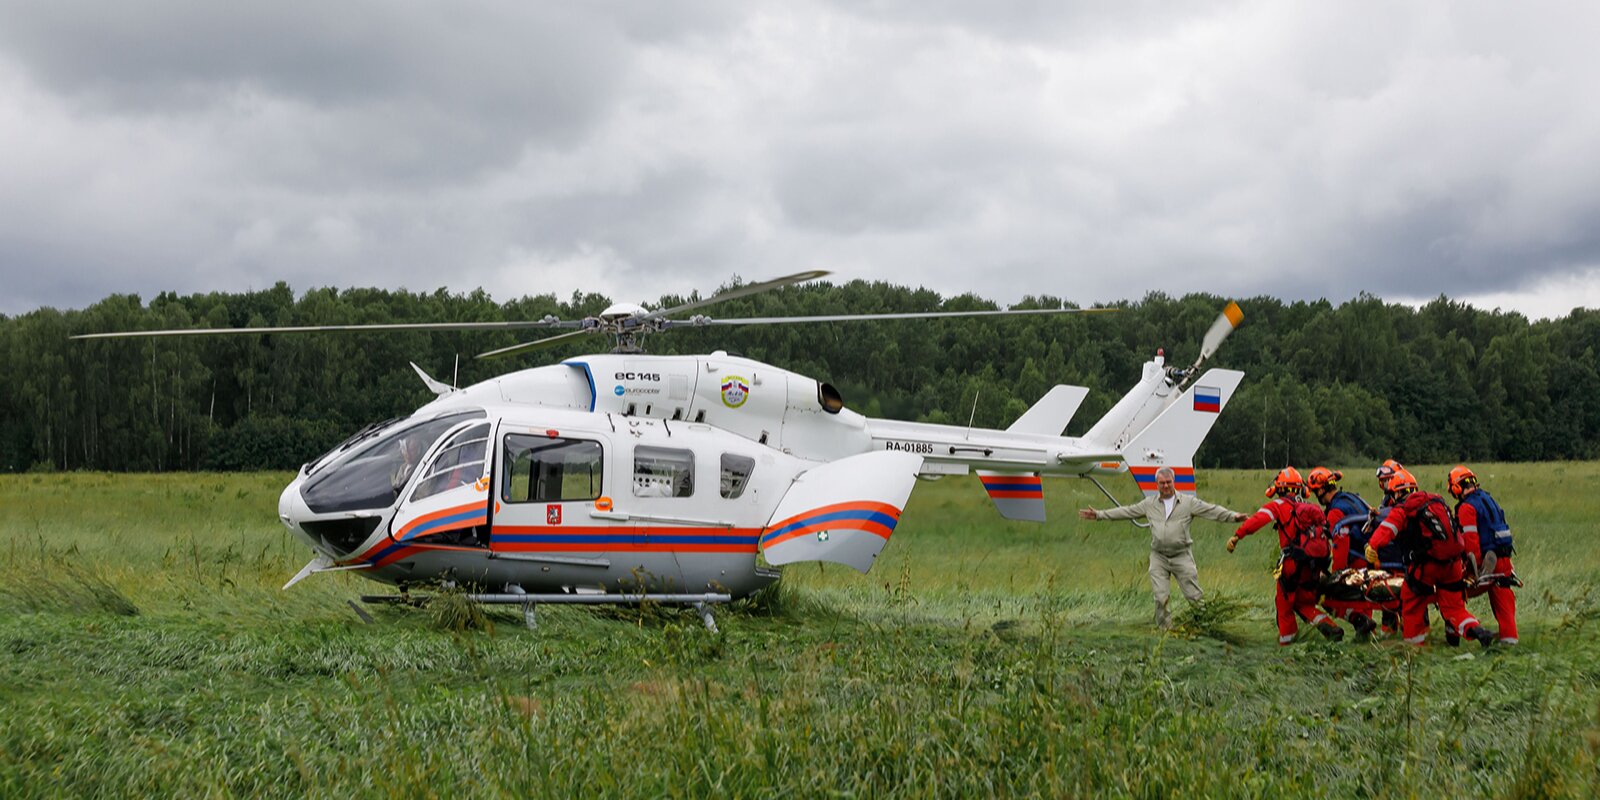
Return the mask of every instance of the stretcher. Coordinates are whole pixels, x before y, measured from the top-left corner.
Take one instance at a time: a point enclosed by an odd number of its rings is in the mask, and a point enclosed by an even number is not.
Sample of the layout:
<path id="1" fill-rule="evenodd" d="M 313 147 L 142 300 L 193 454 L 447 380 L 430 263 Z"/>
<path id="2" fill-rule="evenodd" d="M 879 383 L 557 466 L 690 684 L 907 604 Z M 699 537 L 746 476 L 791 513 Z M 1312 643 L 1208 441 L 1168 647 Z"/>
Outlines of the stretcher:
<path id="1" fill-rule="evenodd" d="M 1338 602 L 1370 602 L 1389 610 L 1398 611 L 1401 590 L 1406 580 L 1402 572 L 1368 568 L 1358 569 L 1351 568 L 1327 575 L 1320 581 L 1320 591 L 1324 599 Z M 1504 575 L 1488 575 L 1480 577 L 1468 590 L 1469 595 L 1475 596 L 1493 586 L 1515 588 L 1525 585 L 1515 573 Z"/>
<path id="2" fill-rule="evenodd" d="M 1398 611 L 1401 593 L 1405 580 L 1403 574 L 1380 569 L 1356 569 L 1352 568 L 1330 574 L 1322 579 L 1320 589 L 1323 599 L 1348 603 L 1357 602 L 1370 602 L 1387 610 Z"/>

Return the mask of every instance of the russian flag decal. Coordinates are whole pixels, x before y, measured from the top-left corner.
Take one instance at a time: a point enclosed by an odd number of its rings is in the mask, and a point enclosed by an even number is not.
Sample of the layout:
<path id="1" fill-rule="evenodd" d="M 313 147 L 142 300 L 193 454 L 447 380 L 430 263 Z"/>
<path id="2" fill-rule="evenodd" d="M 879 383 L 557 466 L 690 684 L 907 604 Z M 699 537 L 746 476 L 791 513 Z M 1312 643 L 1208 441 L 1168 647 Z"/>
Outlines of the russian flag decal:
<path id="1" fill-rule="evenodd" d="M 1221 389 L 1213 387 L 1196 386 L 1194 390 L 1194 410 L 1202 412 L 1219 413 L 1221 409 Z"/>

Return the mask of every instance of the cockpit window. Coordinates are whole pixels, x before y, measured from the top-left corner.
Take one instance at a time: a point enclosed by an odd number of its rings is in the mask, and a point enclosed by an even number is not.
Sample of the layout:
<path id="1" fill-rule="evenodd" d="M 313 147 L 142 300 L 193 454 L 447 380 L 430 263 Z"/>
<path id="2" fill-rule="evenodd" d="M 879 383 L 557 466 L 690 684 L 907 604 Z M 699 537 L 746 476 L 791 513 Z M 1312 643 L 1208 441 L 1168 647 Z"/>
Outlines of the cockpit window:
<path id="1" fill-rule="evenodd" d="M 412 476 L 424 454 L 438 438 L 462 422 L 487 415 L 480 410 L 451 414 L 386 432 L 362 448 L 341 456 L 339 462 L 322 468 L 319 475 L 309 480 L 300 491 L 309 509 L 317 513 L 385 509 L 393 505 Z"/>
<path id="2" fill-rule="evenodd" d="M 450 436 L 433 460 L 424 471 L 423 477 L 412 495 L 412 501 L 421 500 L 463 486 L 473 484 L 483 475 L 486 449 L 490 426 L 485 422 L 470 426 Z"/>
<path id="3" fill-rule="evenodd" d="M 328 451 L 306 462 L 305 467 L 308 475 L 313 474 L 334 461 L 339 455 L 364 442 L 378 435 L 386 429 L 404 420 L 404 417 L 395 417 L 385 420 L 370 424 L 357 432 Z"/>

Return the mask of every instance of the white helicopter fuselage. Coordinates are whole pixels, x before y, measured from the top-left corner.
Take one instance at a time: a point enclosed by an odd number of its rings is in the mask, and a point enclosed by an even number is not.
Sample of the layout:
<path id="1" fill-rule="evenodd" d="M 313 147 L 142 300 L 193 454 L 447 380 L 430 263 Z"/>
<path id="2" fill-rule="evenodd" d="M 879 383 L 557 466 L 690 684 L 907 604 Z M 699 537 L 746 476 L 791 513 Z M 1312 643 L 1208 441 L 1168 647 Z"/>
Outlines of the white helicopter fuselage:
<path id="1" fill-rule="evenodd" d="M 1061 386 L 1007 431 L 864 418 L 846 407 L 831 385 L 759 362 L 719 352 L 699 356 L 593 355 L 504 375 L 458 391 L 429 381 L 440 396 L 411 415 L 307 464 L 280 497 L 280 519 L 318 553 L 296 580 L 317 571 L 352 570 L 381 582 L 404 585 L 441 580 L 534 594 L 606 592 L 709 592 L 745 596 L 778 578 L 777 565 L 804 560 L 836 561 L 867 572 L 897 523 L 916 479 L 965 474 L 975 468 L 1003 516 L 1043 521 L 1042 476 L 1147 470 L 1169 464 L 1193 477 L 1187 462 L 1211 423 L 1189 424 L 1202 402 L 1166 413 L 1179 399 L 1158 358 L 1145 369 L 1145 379 L 1096 426 L 1102 435 L 1079 440 L 1059 435 L 1087 390 Z M 1214 369 L 1199 387 L 1212 418 L 1236 387 L 1241 373 Z"/>

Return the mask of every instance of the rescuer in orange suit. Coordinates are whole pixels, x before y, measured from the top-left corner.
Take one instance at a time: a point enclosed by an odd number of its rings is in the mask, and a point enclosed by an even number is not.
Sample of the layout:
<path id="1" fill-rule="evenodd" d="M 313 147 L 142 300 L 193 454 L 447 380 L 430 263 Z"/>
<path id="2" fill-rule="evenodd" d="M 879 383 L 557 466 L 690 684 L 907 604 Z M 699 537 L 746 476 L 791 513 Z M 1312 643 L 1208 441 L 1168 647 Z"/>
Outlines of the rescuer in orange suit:
<path id="1" fill-rule="evenodd" d="M 1398 468 L 1389 480 L 1388 489 L 1395 503 L 1367 545 L 1366 554 L 1369 561 L 1377 561 L 1377 550 L 1397 540 L 1406 547 L 1408 561 L 1401 596 L 1402 628 L 1406 642 L 1419 646 L 1425 643 L 1428 631 L 1427 605 L 1436 605 L 1449 633 L 1475 639 L 1488 648 L 1496 637 L 1466 610 L 1464 595 L 1467 581 L 1462 559 L 1466 551 L 1460 533 L 1453 527 L 1449 510 L 1438 495 L 1420 491 L 1415 478 L 1405 468 Z"/>
<path id="2" fill-rule="evenodd" d="M 1330 571 L 1337 573 L 1348 568 L 1361 569 L 1370 566 L 1365 559 L 1364 552 L 1367 536 L 1361 531 L 1365 519 L 1372 511 L 1365 501 L 1356 494 L 1341 490 L 1338 483 L 1343 477 L 1341 472 L 1318 465 L 1306 475 L 1306 486 L 1323 508 L 1332 546 Z M 1382 607 L 1369 601 L 1356 601 L 1323 599 L 1323 607 L 1335 617 L 1348 620 L 1356 630 L 1358 638 L 1367 638 L 1378 628 L 1372 617 Z"/>
<path id="3" fill-rule="evenodd" d="M 1488 594 L 1491 608 L 1499 629 L 1498 636 L 1501 644 L 1516 644 L 1518 640 L 1515 595 L 1510 585 L 1513 574 L 1511 558 L 1514 551 L 1511 531 L 1500 506 L 1488 492 L 1481 487 L 1475 474 L 1463 464 L 1449 472 L 1448 483 L 1450 494 L 1458 500 L 1455 508 L 1456 522 L 1463 538 L 1466 550 L 1476 565 L 1480 583 L 1468 586 L 1468 598 Z"/>
<path id="4" fill-rule="evenodd" d="M 1241 539 L 1270 524 L 1277 530 L 1282 554 L 1276 583 L 1275 606 L 1280 646 L 1294 642 L 1298 632 L 1297 616 L 1315 626 L 1326 638 L 1337 641 L 1345 633 L 1316 605 L 1319 595 L 1318 582 L 1327 569 L 1331 547 L 1327 536 L 1325 519 L 1319 506 L 1304 502 L 1305 485 L 1298 471 L 1291 466 L 1279 472 L 1265 494 L 1270 500 L 1241 524 L 1225 545 L 1231 554 Z"/>

